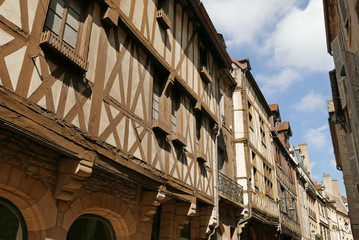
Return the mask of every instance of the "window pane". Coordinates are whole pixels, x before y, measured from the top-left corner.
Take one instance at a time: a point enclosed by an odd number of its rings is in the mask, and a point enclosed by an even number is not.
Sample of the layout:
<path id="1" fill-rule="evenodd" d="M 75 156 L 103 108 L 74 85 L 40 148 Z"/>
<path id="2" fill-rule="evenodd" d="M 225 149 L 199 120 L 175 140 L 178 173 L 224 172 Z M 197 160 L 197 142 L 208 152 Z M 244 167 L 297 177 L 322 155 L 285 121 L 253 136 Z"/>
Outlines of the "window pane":
<path id="1" fill-rule="evenodd" d="M 57 35 L 59 35 L 62 20 L 59 15 L 55 14 L 55 12 L 54 11 L 50 9 L 48 12 L 47 18 L 46 19 L 45 26 Z"/>
<path id="2" fill-rule="evenodd" d="M 66 18 L 66 24 L 67 24 L 73 28 L 76 32 L 78 31 L 80 16 L 80 15 L 70 8 L 68 10 L 67 20 Z"/>
<path id="3" fill-rule="evenodd" d="M 63 14 L 64 6 L 65 4 L 63 0 L 52 0 L 50 3 L 50 9 L 51 9 L 55 12 L 60 16 L 64 15 Z"/>
<path id="4" fill-rule="evenodd" d="M 64 41 L 74 48 L 75 48 L 76 42 L 77 33 L 73 28 L 66 24 L 65 27 L 63 39 Z"/>

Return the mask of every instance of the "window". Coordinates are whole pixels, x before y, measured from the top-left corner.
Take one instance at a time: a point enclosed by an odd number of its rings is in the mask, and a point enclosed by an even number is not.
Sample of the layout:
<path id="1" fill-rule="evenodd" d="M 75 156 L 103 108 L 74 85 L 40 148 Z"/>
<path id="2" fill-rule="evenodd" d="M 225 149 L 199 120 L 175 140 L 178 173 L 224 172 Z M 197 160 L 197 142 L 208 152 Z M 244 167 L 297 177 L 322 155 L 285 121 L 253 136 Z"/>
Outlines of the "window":
<path id="1" fill-rule="evenodd" d="M 47 17 L 45 23 L 45 30 L 50 30 L 55 33 L 58 37 L 64 41 L 72 47 L 75 48 L 76 44 L 77 37 L 80 24 L 81 13 L 81 9 L 84 9 L 81 5 L 79 0 L 51 0 Z"/>
<path id="2" fill-rule="evenodd" d="M 219 120 L 221 120 L 221 124 L 223 125 L 227 124 L 225 122 L 225 117 L 224 113 L 225 111 L 224 107 L 225 109 L 224 104 L 224 98 L 222 94 L 220 94 L 220 103 L 219 101 L 220 105 L 220 115 L 221 119 Z"/>
<path id="3" fill-rule="evenodd" d="M 283 186 L 280 186 L 281 194 L 281 202 L 282 212 L 287 213 L 287 207 L 286 198 L 286 194 L 285 190 Z"/>
<path id="4" fill-rule="evenodd" d="M 11 203 L 11 202 L 6 199 L 0 197 L 0 239 L 4 239 L 5 240 L 9 239 L 23 240 L 27 239 L 27 228 L 23 217 L 17 207 Z"/>
<path id="5" fill-rule="evenodd" d="M 278 165 L 281 165 L 280 157 L 280 153 L 278 148 L 279 147 L 275 146 L 276 154 L 276 160 Z"/>
<path id="6" fill-rule="evenodd" d="M 201 119 L 202 119 L 200 115 L 201 114 L 196 114 L 196 151 L 199 152 L 200 152 L 200 148 L 201 132 Z"/>
<path id="7" fill-rule="evenodd" d="M 111 223 L 106 219 L 102 217 L 96 215 L 90 214 L 84 214 L 75 220 L 71 226 L 68 232 L 66 240 L 75 240 L 79 239 L 84 240 L 115 240 L 115 235 Z"/>
<path id="8" fill-rule="evenodd" d="M 248 118 L 249 126 L 252 130 L 254 129 L 253 126 L 253 111 L 251 103 L 248 101 Z"/>
<path id="9" fill-rule="evenodd" d="M 180 98 L 179 91 L 173 90 L 172 89 L 171 98 L 172 102 L 171 109 L 171 128 L 172 132 L 177 132 L 178 130 L 178 122 L 179 124 L 178 117 L 178 112 L 180 105 Z"/>
<path id="10" fill-rule="evenodd" d="M 207 68 L 208 67 L 207 60 L 207 53 L 205 48 L 201 43 L 200 45 L 200 65 L 201 69 L 203 67 Z"/>
<path id="11" fill-rule="evenodd" d="M 292 214 L 292 218 L 296 223 L 297 221 L 297 217 L 296 206 L 296 202 L 294 198 L 290 199 L 292 200 L 291 205 L 292 205 L 291 208 Z"/>
<path id="12" fill-rule="evenodd" d="M 260 124 L 260 130 L 261 140 L 263 145 L 266 146 L 266 136 L 264 122 L 262 118 L 260 117 L 259 116 Z"/>
<path id="13" fill-rule="evenodd" d="M 268 196 L 272 197 L 273 193 L 272 174 L 272 169 L 265 163 L 263 163 L 264 174 L 265 186 L 265 192 Z"/>
<path id="14" fill-rule="evenodd" d="M 154 79 L 153 84 L 153 88 L 152 105 L 152 119 L 158 120 L 159 118 L 159 108 L 161 92 L 160 88 L 160 84 L 158 80 L 156 79 Z"/>
<path id="15" fill-rule="evenodd" d="M 255 187 L 258 189 L 259 189 L 259 175 L 257 171 L 257 168 L 255 167 L 253 167 L 254 182 Z"/>
<path id="16" fill-rule="evenodd" d="M 57 51 L 61 52 L 73 64 L 85 70 L 87 69 L 87 62 L 85 59 L 87 55 L 87 50 L 84 43 L 89 39 L 89 34 L 85 34 L 89 29 L 91 18 L 87 18 L 85 14 L 88 6 L 87 1 L 79 0 L 50 0 L 49 7 L 44 26 L 44 31 L 41 37 L 40 43 L 46 45 L 50 46 Z"/>
<path id="17" fill-rule="evenodd" d="M 290 165 L 288 162 L 288 175 L 291 182 L 293 183 L 292 170 Z"/>

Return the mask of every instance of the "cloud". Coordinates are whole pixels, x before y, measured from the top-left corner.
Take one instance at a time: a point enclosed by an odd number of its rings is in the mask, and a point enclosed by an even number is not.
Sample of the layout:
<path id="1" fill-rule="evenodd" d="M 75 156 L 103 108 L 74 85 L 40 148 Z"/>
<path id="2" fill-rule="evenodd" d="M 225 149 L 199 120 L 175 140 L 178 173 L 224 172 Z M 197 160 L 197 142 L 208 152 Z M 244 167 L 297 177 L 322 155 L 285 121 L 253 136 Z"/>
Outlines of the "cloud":
<path id="1" fill-rule="evenodd" d="M 296 1 L 294 0 L 270 0 L 272 1 L 264 0 L 203 0 L 204 5 L 216 27 L 225 36 L 227 45 L 235 45 L 248 44 L 252 45 L 258 42 L 262 36 L 263 37 L 273 30 L 273 28 L 278 20 L 286 14 L 294 5 Z"/>
<path id="2" fill-rule="evenodd" d="M 255 79 L 260 83 L 262 92 L 267 96 L 270 96 L 274 94 L 279 92 L 283 92 L 288 89 L 290 85 L 291 85 L 295 82 L 301 80 L 300 75 L 298 72 L 288 68 L 286 68 L 276 74 L 273 75 L 261 74 L 256 75 Z"/>
<path id="3" fill-rule="evenodd" d="M 322 94 L 318 93 L 310 92 L 300 100 L 300 102 L 296 105 L 294 105 L 294 108 L 298 110 L 298 111 L 307 112 L 324 111 L 326 110 L 326 102 L 325 98 Z"/>
<path id="4" fill-rule="evenodd" d="M 306 71 L 320 72 L 327 71 L 333 66 L 332 60 L 328 53 L 327 54 L 322 0 L 310 0 L 306 8 L 301 9 L 294 6 L 287 15 L 278 22 L 274 31 L 268 40 L 264 48 L 265 51 L 273 56 L 271 59 L 270 64 L 275 66 L 277 65 L 299 69 L 306 69 Z"/>
<path id="5" fill-rule="evenodd" d="M 318 149 L 324 147 L 327 143 L 327 138 L 328 126 L 329 125 L 325 124 L 324 125 L 318 128 L 311 128 L 304 134 L 304 138 L 306 142 L 307 142 L 309 146 L 312 146 Z"/>
<path id="6" fill-rule="evenodd" d="M 317 174 L 313 175 L 312 174 L 312 179 L 316 181 L 319 181 L 319 175 L 315 175 Z"/>

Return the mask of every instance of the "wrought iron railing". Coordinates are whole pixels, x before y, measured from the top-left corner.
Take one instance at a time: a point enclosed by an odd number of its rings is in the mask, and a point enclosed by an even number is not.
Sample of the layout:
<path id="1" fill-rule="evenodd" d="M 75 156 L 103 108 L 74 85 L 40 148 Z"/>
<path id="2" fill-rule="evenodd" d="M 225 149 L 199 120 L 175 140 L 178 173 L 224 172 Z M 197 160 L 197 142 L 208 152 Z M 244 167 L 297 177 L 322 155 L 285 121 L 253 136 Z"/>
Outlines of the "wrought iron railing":
<path id="1" fill-rule="evenodd" d="M 219 192 L 220 196 L 221 196 L 236 203 L 241 204 L 243 203 L 243 188 L 242 186 L 223 174 L 219 172 Z"/>

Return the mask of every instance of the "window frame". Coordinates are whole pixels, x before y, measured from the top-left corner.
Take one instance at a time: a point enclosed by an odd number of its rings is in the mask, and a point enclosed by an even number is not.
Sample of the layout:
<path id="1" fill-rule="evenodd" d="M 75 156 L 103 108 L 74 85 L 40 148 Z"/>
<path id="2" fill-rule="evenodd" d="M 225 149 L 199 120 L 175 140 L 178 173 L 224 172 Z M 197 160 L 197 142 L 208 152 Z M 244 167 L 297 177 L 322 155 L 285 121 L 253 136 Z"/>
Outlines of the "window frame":
<path id="1" fill-rule="evenodd" d="M 26 223 L 24 218 L 22 214 L 18 208 L 9 200 L 5 198 L 1 197 L 0 198 L 0 205 L 3 205 L 13 213 L 17 219 L 19 224 L 18 228 L 21 228 L 22 236 L 22 238 L 20 239 L 24 240 L 28 239 L 28 232 Z"/>

